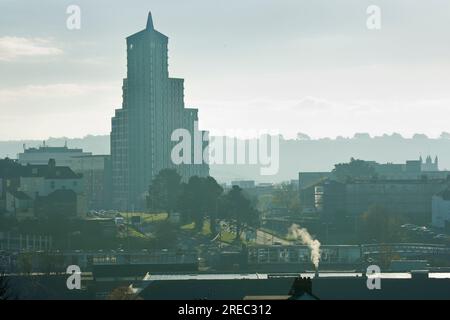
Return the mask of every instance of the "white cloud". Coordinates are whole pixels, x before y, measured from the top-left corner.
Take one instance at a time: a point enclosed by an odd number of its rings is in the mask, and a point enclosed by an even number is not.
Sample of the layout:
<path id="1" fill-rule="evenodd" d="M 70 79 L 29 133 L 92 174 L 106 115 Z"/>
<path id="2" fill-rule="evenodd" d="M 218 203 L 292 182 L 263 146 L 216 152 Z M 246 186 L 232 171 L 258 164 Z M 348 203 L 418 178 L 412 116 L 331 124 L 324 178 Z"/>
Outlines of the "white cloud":
<path id="1" fill-rule="evenodd" d="M 313 110 L 313 111 L 317 110 L 321 110 L 328 109 L 333 107 L 333 103 L 330 102 L 324 99 L 317 98 L 310 96 L 308 96 L 304 98 L 300 100 L 300 101 L 296 106 L 298 109 L 303 110 Z"/>
<path id="2" fill-rule="evenodd" d="M 0 61 L 12 61 L 22 57 L 50 56 L 59 55 L 63 53 L 63 51 L 55 46 L 50 39 L 39 38 L 35 38 L 13 37 L 8 36 L 4 37 L 0 37 Z"/>
<path id="3" fill-rule="evenodd" d="M 335 137 L 340 135 L 350 137 L 356 132 L 367 132 L 374 136 L 396 132 L 401 133 L 404 137 L 409 137 L 418 132 L 422 132 L 431 137 L 438 137 L 442 131 L 449 131 L 447 116 L 450 103 L 450 98 L 424 98 L 419 100 L 401 99 L 332 100 L 319 97 L 307 96 L 296 100 L 268 100 L 261 104 L 265 108 L 247 108 L 253 101 L 247 103 L 228 101 L 217 102 L 213 107 L 209 108 L 210 104 L 196 104 L 200 109 L 200 122 L 202 127 L 213 132 L 241 128 L 260 130 L 275 130 L 288 137 L 295 137 L 298 132 L 304 132 L 314 138 Z M 218 111 L 220 106 L 220 116 Z"/>
<path id="4" fill-rule="evenodd" d="M 102 82 L 100 83 L 85 83 L 81 84 L 73 83 L 60 83 L 44 85 L 32 85 L 0 89 L 0 136 L 4 139 L 23 139 L 32 137 L 42 139 L 49 136 L 82 136 L 88 134 L 104 134 L 110 132 L 111 117 L 114 113 L 114 109 L 119 107 L 121 102 L 121 82 Z"/>
<path id="5" fill-rule="evenodd" d="M 13 102 L 34 101 L 45 99 L 49 101 L 57 99 L 65 99 L 93 94 L 108 94 L 115 91 L 120 87 L 120 83 L 96 84 L 87 84 L 83 85 L 74 83 L 59 83 L 61 84 L 39 85 L 31 85 L 5 89 L 0 89 L 0 104 L 4 104 Z"/>

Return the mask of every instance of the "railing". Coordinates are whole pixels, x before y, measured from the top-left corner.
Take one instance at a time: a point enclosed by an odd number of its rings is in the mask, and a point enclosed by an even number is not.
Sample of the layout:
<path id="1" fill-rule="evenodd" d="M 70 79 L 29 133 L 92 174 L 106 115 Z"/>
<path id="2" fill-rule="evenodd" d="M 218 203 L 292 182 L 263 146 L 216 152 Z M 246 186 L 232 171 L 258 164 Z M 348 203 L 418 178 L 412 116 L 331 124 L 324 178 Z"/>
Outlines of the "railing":
<path id="1" fill-rule="evenodd" d="M 442 245 L 428 244 L 406 244 L 389 244 L 349 245 L 325 245 L 321 246 L 321 264 L 346 263 L 359 263 L 362 259 L 364 255 L 373 255 L 391 253 L 396 253 L 402 255 L 450 255 L 450 247 Z M 303 245 L 298 245 L 270 246 L 261 245 L 257 246 L 248 247 L 248 262 L 252 264 L 289 263 L 306 263 L 310 262 L 310 251 L 308 247 Z"/>

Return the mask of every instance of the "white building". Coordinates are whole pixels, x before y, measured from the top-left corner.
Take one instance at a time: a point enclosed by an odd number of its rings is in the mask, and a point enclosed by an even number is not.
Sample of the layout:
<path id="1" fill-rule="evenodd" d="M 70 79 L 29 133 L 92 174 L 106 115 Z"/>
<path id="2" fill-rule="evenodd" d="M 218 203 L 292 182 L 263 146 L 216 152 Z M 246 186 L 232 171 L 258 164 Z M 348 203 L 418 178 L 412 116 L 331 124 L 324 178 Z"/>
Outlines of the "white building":
<path id="1" fill-rule="evenodd" d="M 84 216 L 86 212 L 86 199 L 84 191 L 84 181 L 82 175 L 76 173 L 68 167 L 56 166 L 54 161 L 50 160 L 48 165 L 26 165 L 22 174 L 19 178 L 20 182 L 17 192 L 18 195 L 26 195 L 26 197 L 17 198 L 20 200 L 26 200 L 27 197 L 34 202 L 39 199 L 49 199 L 54 195 L 69 191 L 75 195 L 76 199 L 76 216 Z M 14 203 L 18 203 L 16 199 Z"/>
<path id="2" fill-rule="evenodd" d="M 55 171 L 56 173 L 60 172 L 59 175 L 52 175 L 44 173 L 36 168 L 36 171 L 28 176 L 20 177 L 20 185 L 19 190 L 23 192 L 33 199 L 37 196 L 47 196 L 57 190 L 73 190 L 75 193 L 80 194 L 84 192 L 83 183 L 83 177 L 78 176 L 66 167 L 58 167 Z"/>
<path id="3" fill-rule="evenodd" d="M 444 228 L 448 225 L 450 225 L 450 190 L 448 189 L 432 197 L 432 223 L 433 227 Z"/>
<path id="4" fill-rule="evenodd" d="M 60 147 L 50 147 L 45 145 L 38 148 L 31 148 L 25 149 L 24 147 L 24 152 L 18 154 L 18 163 L 24 165 L 30 164 L 33 165 L 47 165 L 50 159 L 54 159 L 57 166 L 73 167 L 76 157 L 90 156 L 93 154 L 89 152 L 85 152 L 81 149 L 70 149 L 66 146 Z"/>
<path id="5" fill-rule="evenodd" d="M 76 189 L 83 187 L 86 198 L 86 205 L 91 209 L 104 209 L 109 207 L 111 201 L 110 196 L 110 155 L 93 155 L 89 152 L 85 152 L 81 149 L 71 149 L 66 146 L 60 147 L 50 147 L 45 145 L 38 148 L 24 148 L 24 152 L 18 154 L 18 163 L 23 165 L 46 166 L 52 158 L 58 167 L 68 167 L 78 174 L 83 174 L 83 186 L 69 186 L 63 185 L 70 182 L 63 181 L 59 179 L 52 182 L 54 189 Z M 32 182 L 24 181 L 24 185 L 28 185 L 33 189 Z M 49 193 L 55 190 L 47 188 Z M 75 180 L 74 184 L 78 183 Z M 78 190 L 73 190 L 78 193 Z"/>

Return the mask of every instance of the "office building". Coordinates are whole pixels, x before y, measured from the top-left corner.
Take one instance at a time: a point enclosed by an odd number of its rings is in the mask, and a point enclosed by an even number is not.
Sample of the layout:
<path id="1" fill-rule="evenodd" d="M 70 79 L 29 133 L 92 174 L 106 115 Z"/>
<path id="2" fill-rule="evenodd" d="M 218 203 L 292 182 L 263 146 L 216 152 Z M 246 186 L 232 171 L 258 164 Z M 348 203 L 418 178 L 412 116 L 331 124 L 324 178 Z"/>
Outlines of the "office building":
<path id="1" fill-rule="evenodd" d="M 126 39 L 127 49 L 127 77 L 123 82 L 123 97 L 122 108 L 115 110 L 115 115 L 112 119 L 111 144 L 113 196 L 113 204 L 116 209 L 134 209 L 139 210 L 145 208 L 145 201 L 149 186 L 152 180 L 162 169 L 175 168 L 186 181 L 192 175 L 205 176 L 209 175 L 209 166 L 201 160 L 193 164 L 186 163 L 179 165 L 174 164 L 171 158 L 172 149 L 178 142 L 171 141 L 172 132 L 177 129 L 186 129 L 194 137 L 195 132 L 201 135 L 208 133 L 198 131 L 198 110 L 185 108 L 184 101 L 184 79 L 169 78 L 168 69 L 168 37 L 154 29 L 151 13 L 149 15 L 145 29 L 130 36 Z M 192 161 L 194 151 L 190 153 Z M 195 145 L 192 139 L 190 145 Z M 203 148 L 206 142 L 201 142 Z"/>
<path id="2" fill-rule="evenodd" d="M 427 224 L 431 222 L 432 218 L 432 200 L 433 196 L 443 191 L 448 187 L 449 183 L 448 179 L 424 179 L 388 180 L 376 179 L 354 180 L 350 180 L 346 182 L 339 182 L 331 180 L 327 180 L 316 187 L 316 208 L 324 217 L 330 221 L 336 221 L 337 219 L 360 216 L 373 206 L 378 206 L 383 208 L 390 213 L 407 218 L 410 221 L 419 224 Z"/>

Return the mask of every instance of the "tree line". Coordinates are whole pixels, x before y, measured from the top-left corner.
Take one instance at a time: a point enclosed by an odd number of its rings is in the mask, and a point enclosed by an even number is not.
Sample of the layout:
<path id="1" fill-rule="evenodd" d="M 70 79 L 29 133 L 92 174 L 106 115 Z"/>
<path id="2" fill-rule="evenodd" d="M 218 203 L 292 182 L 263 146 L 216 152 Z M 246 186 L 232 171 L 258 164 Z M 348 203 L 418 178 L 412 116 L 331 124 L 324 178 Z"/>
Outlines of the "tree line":
<path id="1" fill-rule="evenodd" d="M 211 231 L 213 235 L 217 233 L 217 221 L 223 220 L 235 227 L 236 233 L 236 239 L 239 239 L 242 232 L 245 226 L 257 227 L 259 220 L 259 212 L 248 198 L 240 187 L 234 186 L 226 192 L 222 186 L 211 176 L 205 177 L 192 176 L 187 182 L 183 182 L 181 176 L 173 169 L 162 169 L 155 177 L 149 187 L 149 191 L 147 199 L 147 206 L 150 211 L 157 212 L 166 211 L 169 216 L 178 212 L 183 223 L 194 223 L 197 231 L 202 230 L 205 221 L 209 220 Z"/>

